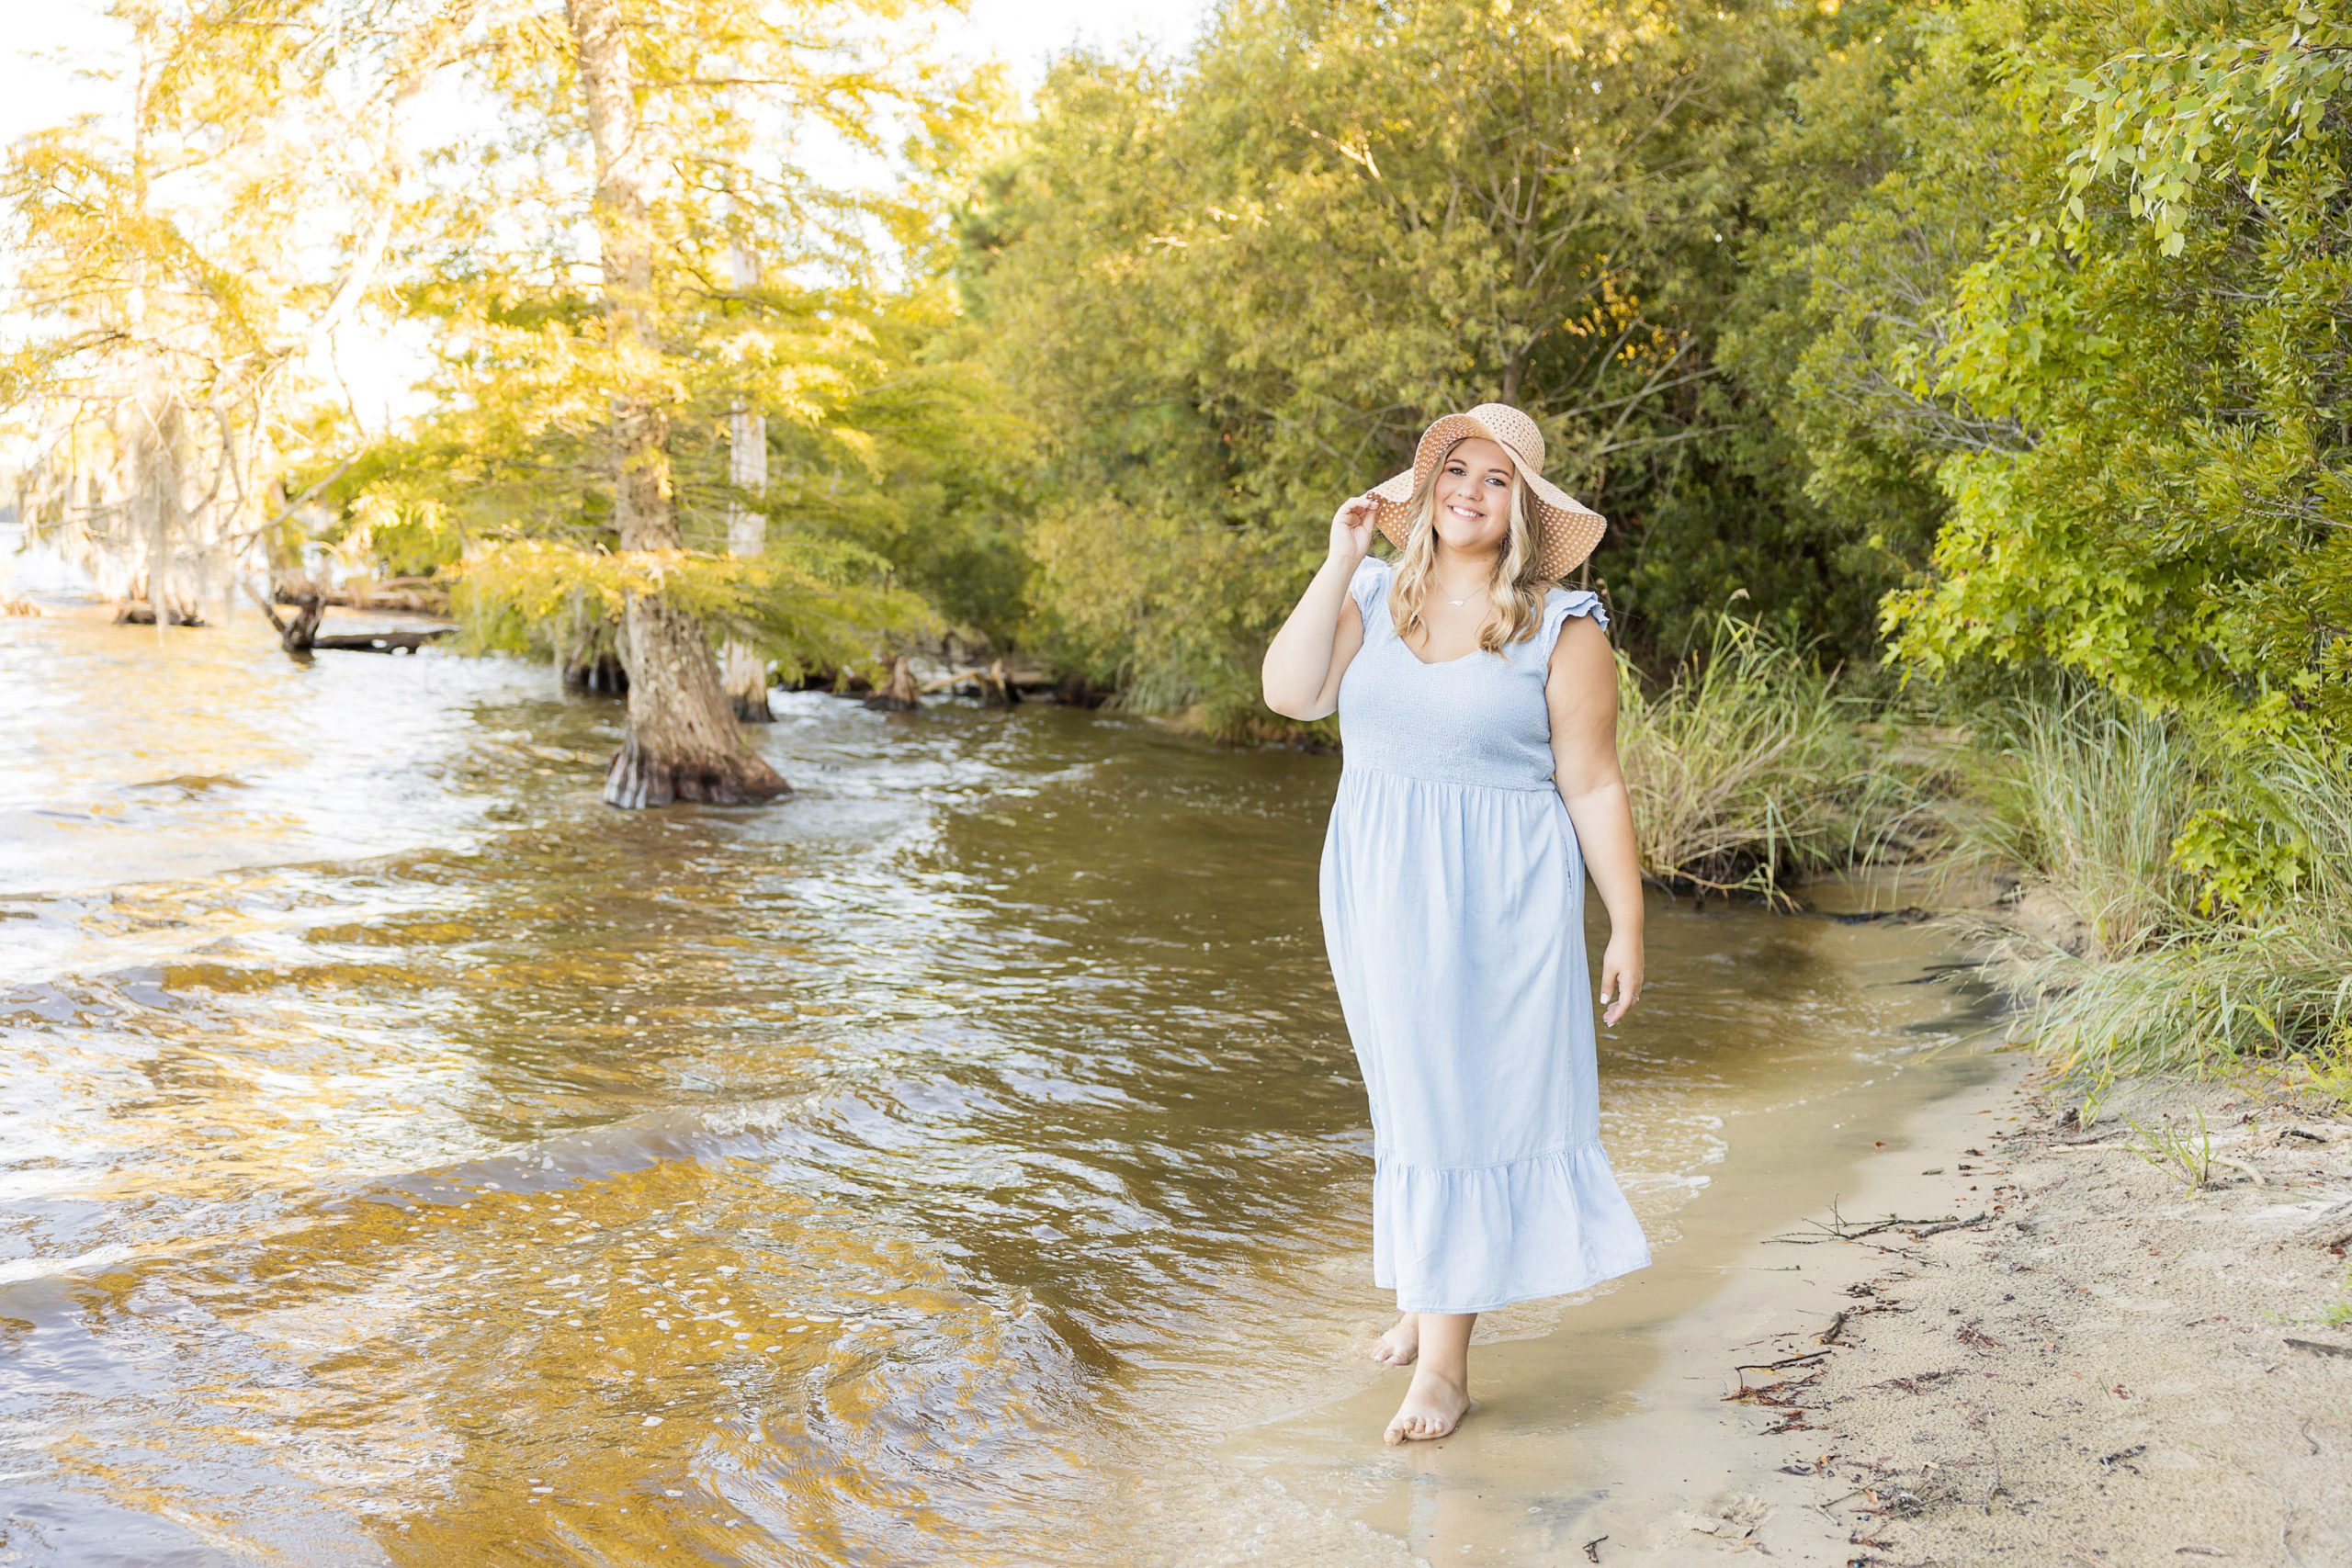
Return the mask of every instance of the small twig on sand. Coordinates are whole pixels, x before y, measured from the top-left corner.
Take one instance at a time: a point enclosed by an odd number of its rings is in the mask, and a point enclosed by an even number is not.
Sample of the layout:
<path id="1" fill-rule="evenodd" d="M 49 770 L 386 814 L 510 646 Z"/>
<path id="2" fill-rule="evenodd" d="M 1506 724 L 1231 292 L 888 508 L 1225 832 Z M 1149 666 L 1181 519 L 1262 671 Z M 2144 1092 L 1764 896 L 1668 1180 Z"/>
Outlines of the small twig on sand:
<path id="1" fill-rule="evenodd" d="M 1886 1380 L 1871 1386 L 1875 1388 L 1894 1388 L 1906 1393 L 1917 1394 L 1927 1388 L 1962 1374 L 1962 1368 L 1951 1368 Z"/>
<path id="2" fill-rule="evenodd" d="M 1851 1310 L 1840 1310 L 1836 1314 L 1831 1322 L 1822 1333 L 1815 1337 L 1815 1342 L 1826 1346 L 1836 1345 L 1849 1321 Z"/>
<path id="3" fill-rule="evenodd" d="M 1943 1222 L 1930 1224 L 1914 1233 L 1915 1238 L 1923 1238 L 1951 1230 L 1965 1228 L 1986 1223 L 1989 1216 L 1985 1212 L 1981 1213 L 1967 1219 L 1948 1219 Z"/>
<path id="4" fill-rule="evenodd" d="M 1823 1234 L 1815 1235 L 1787 1234 L 1769 1238 L 1771 1242 L 1800 1245 L 1814 1245 L 1828 1239 L 1854 1241 L 1891 1229 L 1934 1224 L 1938 1221 L 1928 1218 L 1905 1218 L 1891 1215 L 1880 1221 L 1865 1224 L 1846 1221 L 1834 1201 L 1829 1206 L 1832 1221 L 1826 1223 L 1809 1218 L 1804 1222 Z M 1939 1218 L 1948 1222 L 1954 1217 L 1947 1215 Z"/>
<path id="5" fill-rule="evenodd" d="M 1743 1372 L 1749 1370 L 1778 1371 L 1786 1368 L 1808 1363 L 1824 1359 L 1829 1352 L 1820 1351 L 1787 1359 L 1770 1363 L 1750 1363 L 1736 1365 L 1734 1371 Z"/>

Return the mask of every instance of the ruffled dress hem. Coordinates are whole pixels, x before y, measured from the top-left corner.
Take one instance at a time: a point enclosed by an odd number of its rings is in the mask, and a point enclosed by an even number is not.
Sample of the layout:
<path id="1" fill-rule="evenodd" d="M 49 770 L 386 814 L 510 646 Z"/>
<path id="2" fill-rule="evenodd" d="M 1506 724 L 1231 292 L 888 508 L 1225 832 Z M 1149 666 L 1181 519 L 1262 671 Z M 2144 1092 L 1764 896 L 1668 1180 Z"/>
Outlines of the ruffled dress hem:
<path id="1" fill-rule="evenodd" d="M 1620 1189 L 1602 1145 L 1597 1137 L 1548 1153 L 1493 1165 L 1457 1168 L 1378 1162 L 1374 1180 L 1374 1284 L 1396 1291 L 1398 1312 L 1482 1313 L 1523 1301 L 1575 1293 L 1645 1267 L 1651 1260 L 1646 1242 Z"/>

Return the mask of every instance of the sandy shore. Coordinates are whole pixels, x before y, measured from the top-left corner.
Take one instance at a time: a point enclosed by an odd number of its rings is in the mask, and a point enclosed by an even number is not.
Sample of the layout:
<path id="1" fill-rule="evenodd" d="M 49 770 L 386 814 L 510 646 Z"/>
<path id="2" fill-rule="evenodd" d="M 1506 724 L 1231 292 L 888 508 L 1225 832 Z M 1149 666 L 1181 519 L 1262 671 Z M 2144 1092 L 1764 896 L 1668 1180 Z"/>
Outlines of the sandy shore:
<path id="1" fill-rule="evenodd" d="M 2022 1055 L 2002 1054 L 1989 1079 L 1928 1103 L 1858 1168 L 1856 1183 L 1775 1240 L 1758 1239 L 1725 1261 L 1731 1284 L 1705 1306 L 1663 1330 L 1664 1361 L 1619 1426 L 1606 1494 L 1562 1526 L 1535 1562 L 1678 1564 L 1753 1551 L 1782 1562 L 1875 1564 L 2352 1564 L 2352 1303 L 2343 1245 L 2352 1235 L 2352 1123 L 2324 1102 L 2250 1083 L 2127 1086 L 2084 1132 Z M 2139 1156 L 2132 1123 L 2193 1127 L 2200 1111 L 2221 1160 L 2200 1191 Z"/>
<path id="2" fill-rule="evenodd" d="M 2199 1562 L 2352 1567 L 2352 1119 L 2336 1104 L 2254 1080 L 2121 1085 L 2086 1128 L 2029 1052 L 2000 1049 L 2000 1021 L 1954 1036 L 1949 995 L 1917 981 L 1943 938 L 1922 929 L 1918 953 L 1872 947 L 1874 993 L 1910 1009 L 1885 1018 L 1888 1040 L 1912 1028 L 1953 1043 L 1885 1059 L 1734 1116 L 1710 1184 L 1662 1226 L 1652 1266 L 1543 1314 L 1499 1314 L 1482 1321 L 1472 1371 L 1479 1408 L 1453 1438 L 1385 1450 L 1376 1442 L 1405 1374 L 1365 1371 L 1361 1354 L 1388 1316 L 1371 1304 L 1308 1326 L 1351 1393 L 1314 1393 L 1285 1412 L 1247 1416 L 1193 1464 L 1163 1453 L 1135 1490 L 1129 1562 L 1201 1568 L 1277 1562 L 1287 1568 L 1538 1568 L 1705 1563 L 1746 1553 L 1797 1564 L 2131 1568 Z M 2211 1180 L 2196 1190 L 2136 1153 L 2151 1127 L 2196 1128 L 2199 1114 L 2211 1135 Z M 1865 928 L 1822 925 L 1814 941 L 1861 943 Z"/>

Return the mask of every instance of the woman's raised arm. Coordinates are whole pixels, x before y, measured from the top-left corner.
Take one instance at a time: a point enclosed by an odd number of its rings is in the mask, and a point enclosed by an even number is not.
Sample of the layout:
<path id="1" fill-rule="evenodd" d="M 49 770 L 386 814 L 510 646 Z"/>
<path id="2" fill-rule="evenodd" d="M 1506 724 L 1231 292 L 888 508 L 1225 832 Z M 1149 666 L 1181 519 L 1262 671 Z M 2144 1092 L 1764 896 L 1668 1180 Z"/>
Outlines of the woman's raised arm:
<path id="1" fill-rule="evenodd" d="M 1333 516 L 1328 557 L 1269 647 L 1261 673 L 1266 705 L 1286 717 L 1308 721 L 1335 712 L 1340 678 L 1363 641 L 1362 616 L 1350 613 L 1350 583 L 1370 546 L 1376 503 L 1368 494 L 1348 501 Z"/>

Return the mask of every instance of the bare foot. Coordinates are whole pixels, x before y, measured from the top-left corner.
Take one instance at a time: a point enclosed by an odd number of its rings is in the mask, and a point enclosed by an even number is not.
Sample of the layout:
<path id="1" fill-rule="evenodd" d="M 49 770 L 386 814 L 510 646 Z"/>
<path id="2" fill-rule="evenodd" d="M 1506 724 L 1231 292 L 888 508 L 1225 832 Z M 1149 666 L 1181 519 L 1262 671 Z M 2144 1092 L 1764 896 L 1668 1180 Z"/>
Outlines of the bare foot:
<path id="1" fill-rule="evenodd" d="M 1393 1445 L 1408 1440 L 1430 1440 L 1450 1435 L 1474 1404 L 1465 1391 L 1425 1367 L 1417 1371 L 1403 1403 L 1384 1434 L 1384 1442 Z"/>
<path id="2" fill-rule="evenodd" d="M 1370 1354 L 1372 1359 L 1384 1364 L 1397 1367 L 1411 1365 L 1419 1355 L 1419 1321 L 1417 1314 L 1405 1314 L 1397 1323 L 1377 1339 Z"/>

